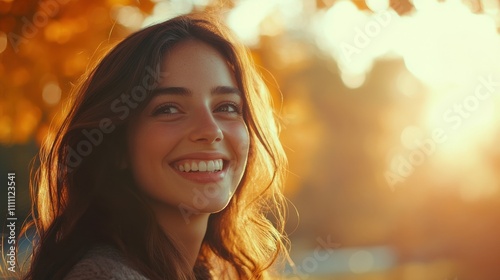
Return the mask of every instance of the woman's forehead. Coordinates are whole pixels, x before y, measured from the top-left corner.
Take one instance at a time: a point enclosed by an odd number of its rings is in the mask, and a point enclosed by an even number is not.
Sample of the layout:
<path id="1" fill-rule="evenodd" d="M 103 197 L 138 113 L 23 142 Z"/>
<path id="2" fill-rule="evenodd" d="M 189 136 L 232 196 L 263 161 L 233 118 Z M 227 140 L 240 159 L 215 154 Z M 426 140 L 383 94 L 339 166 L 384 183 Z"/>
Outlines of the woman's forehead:
<path id="1" fill-rule="evenodd" d="M 230 86 L 237 87 L 233 71 L 229 66 L 225 57 L 221 54 L 213 47 L 199 40 L 186 40 L 172 47 L 163 58 L 161 62 L 161 70 L 165 77 L 159 83 L 159 87 L 188 87 L 204 84 L 212 87 L 219 86 Z"/>

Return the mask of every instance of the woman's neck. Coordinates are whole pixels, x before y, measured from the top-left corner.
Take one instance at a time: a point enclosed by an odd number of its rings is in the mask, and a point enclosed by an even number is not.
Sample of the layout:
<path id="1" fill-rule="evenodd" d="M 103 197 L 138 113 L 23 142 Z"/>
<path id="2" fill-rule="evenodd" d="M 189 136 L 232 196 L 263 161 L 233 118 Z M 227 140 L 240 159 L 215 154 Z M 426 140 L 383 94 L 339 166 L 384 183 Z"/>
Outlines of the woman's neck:
<path id="1" fill-rule="evenodd" d="M 166 209 L 162 207 L 159 207 L 154 209 L 158 221 L 165 234 L 167 234 L 176 244 L 180 246 L 178 249 L 184 254 L 189 265 L 193 268 L 196 262 L 201 246 L 204 237 L 207 229 L 208 220 L 210 213 L 184 215 L 187 214 L 179 209 Z"/>

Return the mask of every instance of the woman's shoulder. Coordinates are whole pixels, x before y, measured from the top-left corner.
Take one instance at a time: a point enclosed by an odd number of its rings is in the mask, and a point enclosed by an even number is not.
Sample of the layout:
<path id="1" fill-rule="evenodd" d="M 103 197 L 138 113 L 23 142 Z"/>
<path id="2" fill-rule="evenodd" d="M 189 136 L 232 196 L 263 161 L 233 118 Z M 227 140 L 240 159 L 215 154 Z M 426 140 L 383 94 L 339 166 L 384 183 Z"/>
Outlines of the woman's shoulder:
<path id="1" fill-rule="evenodd" d="M 126 264 L 126 261 L 120 252 L 112 246 L 102 244 L 91 247 L 81 260 L 75 264 L 71 270 L 63 280 L 88 280 L 92 279 L 99 280 L 149 280 L 147 278 Z"/>

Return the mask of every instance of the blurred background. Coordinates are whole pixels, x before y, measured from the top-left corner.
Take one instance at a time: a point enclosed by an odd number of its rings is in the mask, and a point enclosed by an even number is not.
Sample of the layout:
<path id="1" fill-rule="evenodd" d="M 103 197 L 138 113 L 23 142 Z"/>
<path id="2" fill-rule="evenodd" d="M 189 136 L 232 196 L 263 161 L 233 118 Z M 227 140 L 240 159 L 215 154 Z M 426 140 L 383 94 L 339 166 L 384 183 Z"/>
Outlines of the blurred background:
<path id="1" fill-rule="evenodd" d="M 250 0 L 230 1 L 192 0 L 188 1 L 116 0 L 97 1 L 69 0 L 0 0 L 0 183 L 0 217 L 7 216 L 7 172 L 16 172 L 16 215 L 21 222 L 29 211 L 29 165 L 45 137 L 51 133 L 49 125 L 61 123 L 63 105 L 74 82 L 97 57 L 132 32 L 149 25 L 190 11 L 221 10 L 225 21 L 249 48 L 262 71 L 276 100 L 284 99 L 279 108 L 283 124 L 282 139 L 291 163 L 286 194 L 296 207 L 299 217 L 291 210 L 288 226 L 296 268 L 288 267 L 281 274 L 289 279 L 322 279 L 467 280 L 500 279 L 500 119 L 499 115 L 500 71 L 500 0 Z M 2 222 L 3 233 L 7 232 L 5 218 Z"/>

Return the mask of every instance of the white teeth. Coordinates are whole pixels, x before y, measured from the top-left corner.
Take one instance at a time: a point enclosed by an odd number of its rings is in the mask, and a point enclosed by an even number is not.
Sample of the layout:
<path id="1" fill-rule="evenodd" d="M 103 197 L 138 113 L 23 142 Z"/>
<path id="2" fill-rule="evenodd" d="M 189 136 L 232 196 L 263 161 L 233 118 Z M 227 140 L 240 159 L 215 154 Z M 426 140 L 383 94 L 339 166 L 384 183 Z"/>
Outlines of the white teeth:
<path id="1" fill-rule="evenodd" d="M 214 161 L 208 161 L 207 167 L 207 171 L 212 172 L 215 170 L 215 166 Z"/>
<path id="2" fill-rule="evenodd" d="M 199 170 L 200 172 L 204 172 L 207 171 L 207 163 L 203 161 L 199 162 Z"/>
<path id="3" fill-rule="evenodd" d="M 199 161 L 185 162 L 176 166 L 179 171 L 184 172 L 212 172 L 219 171 L 223 169 L 223 160 L 221 159 L 216 159 L 218 160 Z"/>
<path id="4" fill-rule="evenodd" d="M 191 171 L 195 172 L 193 171 L 198 171 L 199 169 L 198 164 L 195 162 L 194 161 L 191 165 Z"/>

